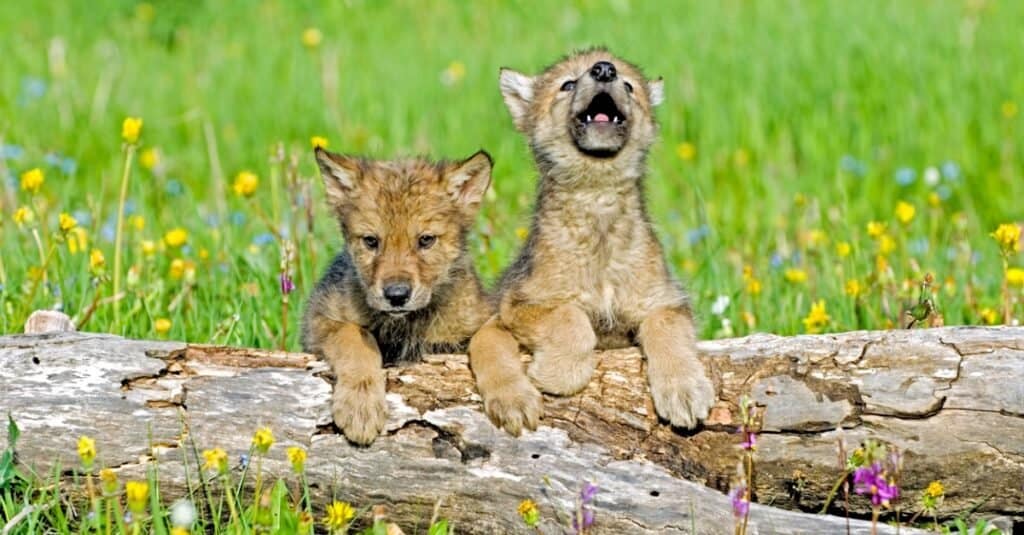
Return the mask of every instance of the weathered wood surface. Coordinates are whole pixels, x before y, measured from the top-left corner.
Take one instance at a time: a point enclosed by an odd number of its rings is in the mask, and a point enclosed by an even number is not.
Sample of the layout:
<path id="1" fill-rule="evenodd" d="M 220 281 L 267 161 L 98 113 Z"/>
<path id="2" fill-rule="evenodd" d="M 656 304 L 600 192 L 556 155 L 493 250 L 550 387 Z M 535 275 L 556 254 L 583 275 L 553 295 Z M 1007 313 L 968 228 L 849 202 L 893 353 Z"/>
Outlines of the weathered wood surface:
<path id="1" fill-rule="evenodd" d="M 865 332 L 787 338 L 763 335 L 701 343 L 701 352 L 721 396 L 708 424 L 698 432 L 683 435 L 657 422 L 649 402 L 639 354 L 634 350 L 604 352 L 596 379 L 580 396 L 547 399 L 543 428 L 516 439 L 493 428 L 483 415 L 464 356 L 431 356 L 418 365 L 389 371 L 390 420 L 386 435 L 369 448 L 352 447 L 330 426 L 328 371 L 309 355 L 123 339 L 107 335 L 72 333 L 53 335 L 0 337 L 0 412 L 10 411 L 22 427 L 21 461 L 41 467 L 74 465 L 74 441 L 82 433 L 96 438 L 102 464 L 117 467 L 128 477 L 142 473 L 152 440 L 168 490 L 183 484 L 183 436 L 202 448 L 220 446 L 236 456 L 246 451 L 257 426 L 270 425 L 279 439 L 267 467 L 283 476 L 288 471 L 283 446 L 299 444 L 310 450 L 309 472 L 319 498 L 335 493 L 356 503 L 387 503 L 392 518 L 405 526 L 425 522 L 437 498 L 443 499 L 442 513 L 466 532 L 492 533 L 518 530 L 517 503 L 533 497 L 547 519 L 569 508 L 583 480 L 600 485 L 596 509 L 601 532 L 724 533 L 732 523 L 726 490 L 739 458 L 735 401 L 745 392 L 766 406 L 765 428 L 757 449 L 756 501 L 774 505 L 752 507 L 752 533 L 845 533 L 845 519 L 784 510 L 816 511 L 839 474 L 836 456 L 837 425 L 850 448 L 869 436 L 897 444 L 906 455 L 903 484 L 908 512 L 928 481 L 941 478 L 948 491 L 944 512 L 952 513 L 976 506 L 979 514 L 1024 519 L 1024 328 L 945 328 L 928 330 Z M 857 497 L 850 507 L 863 515 L 868 503 Z M 854 521 L 853 533 L 867 533 L 867 523 Z"/>

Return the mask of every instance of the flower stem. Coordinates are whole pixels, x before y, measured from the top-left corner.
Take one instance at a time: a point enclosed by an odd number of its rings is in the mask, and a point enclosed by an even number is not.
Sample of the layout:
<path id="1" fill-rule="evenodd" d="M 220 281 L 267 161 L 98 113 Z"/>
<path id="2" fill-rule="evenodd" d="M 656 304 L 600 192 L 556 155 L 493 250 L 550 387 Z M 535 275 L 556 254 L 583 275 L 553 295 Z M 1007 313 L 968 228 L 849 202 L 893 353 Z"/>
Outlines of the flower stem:
<path id="1" fill-rule="evenodd" d="M 131 165 L 136 146 L 133 142 L 125 145 L 125 155 L 118 207 L 115 235 L 115 253 L 113 275 L 113 286 L 112 295 L 118 295 L 120 291 L 122 260 L 123 225 L 125 207 L 128 187 L 131 171 Z M 120 307 L 114 306 L 114 325 L 120 328 Z"/>
<path id="2" fill-rule="evenodd" d="M 841 485 L 846 481 L 849 476 L 850 472 L 849 470 L 845 470 L 841 477 L 835 483 L 827 496 L 824 504 L 822 508 L 819 512 L 819 514 L 825 514 L 832 501 L 836 495 Z"/>

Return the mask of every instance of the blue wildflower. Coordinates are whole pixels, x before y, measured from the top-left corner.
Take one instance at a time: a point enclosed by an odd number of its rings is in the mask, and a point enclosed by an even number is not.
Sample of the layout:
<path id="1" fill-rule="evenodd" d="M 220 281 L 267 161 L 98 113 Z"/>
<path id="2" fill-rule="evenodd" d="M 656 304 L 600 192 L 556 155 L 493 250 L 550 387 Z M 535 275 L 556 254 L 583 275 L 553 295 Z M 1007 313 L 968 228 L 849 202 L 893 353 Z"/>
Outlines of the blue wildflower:
<path id="1" fill-rule="evenodd" d="M 168 195 L 175 196 L 181 196 L 184 192 L 184 187 L 181 182 L 175 179 L 169 179 L 165 186 L 165 191 Z"/>
<path id="2" fill-rule="evenodd" d="M 911 184 L 915 181 L 916 177 L 916 172 L 912 168 L 904 167 L 897 170 L 895 174 L 895 179 L 898 184 L 902 186 L 907 186 Z"/>
<path id="3" fill-rule="evenodd" d="M 770 259 L 770 266 L 773 268 L 779 268 L 784 264 L 784 260 L 781 254 L 777 251 L 774 251 Z"/>
<path id="4" fill-rule="evenodd" d="M 244 213 L 237 211 L 233 211 L 230 216 L 230 220 L 231 224 L 237 226 L 241 226 L 245 223 L 246 219 L 246 215 Z"/>
<path id="5" fill-rule="evenodd" d="M 88 226 L 92 224 L 92 215 L 89 211 L 82 209 L 73 211 L 72 215 L 80 226 Z"/>
<path id="6" fill-rule="evenodd" d="M 961 177 L 961 170 L 958 164 L 951 160 L 943 163 L 941 169 L 942 176 L 949 181 L 958 181 Z"/>
<path id="7" fill-rule="evenodd" d="M 253 244 L 258 246 L 262 246 L 267 245 L 273 243 L 275 239 L 274 235 L 268 232 L 267 232 L 256 235 L 253 239 Z"/>
<path id="8" fill-rule="evenodd" d="M 842 157 L 840 161 L 840 168 L 844 171 L 859 177 L 863 177 L 866 173 L 866 165 L 852 155 L 847 154 Z"/>
<path id="9" fill-rule="evenodd" d="M 701 224 L 698 228 L 689 230 L 687 233 L 687 241 L 691 246 L 696 244 L 702 240 L 710 233 L 710 228 L 705 224 Z"/>
<path id="10" fill-rule="evenodd" d="M 0 144 L 0 159 L 18 159 L 24 154 L 24 150 L 20 146 L 9 144 Z"/>

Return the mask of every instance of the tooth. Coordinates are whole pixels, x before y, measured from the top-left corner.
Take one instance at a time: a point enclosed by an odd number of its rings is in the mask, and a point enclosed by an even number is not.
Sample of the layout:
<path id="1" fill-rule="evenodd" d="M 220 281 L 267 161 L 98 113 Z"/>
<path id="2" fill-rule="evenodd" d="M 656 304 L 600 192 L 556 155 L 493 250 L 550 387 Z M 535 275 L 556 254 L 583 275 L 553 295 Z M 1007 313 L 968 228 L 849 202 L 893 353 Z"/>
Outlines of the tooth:
<path id="1" fill-rule="evenodd" d="M 592 118 L 590 114 L 586 115 L 586 122 L 588 123 L 592 122 Z"/>
<path id="2" fill-rule="evenodd" d="M 613 123 L 618 123 L 620 119 L 618 116 L 614 116 L 613 119 Z"/>

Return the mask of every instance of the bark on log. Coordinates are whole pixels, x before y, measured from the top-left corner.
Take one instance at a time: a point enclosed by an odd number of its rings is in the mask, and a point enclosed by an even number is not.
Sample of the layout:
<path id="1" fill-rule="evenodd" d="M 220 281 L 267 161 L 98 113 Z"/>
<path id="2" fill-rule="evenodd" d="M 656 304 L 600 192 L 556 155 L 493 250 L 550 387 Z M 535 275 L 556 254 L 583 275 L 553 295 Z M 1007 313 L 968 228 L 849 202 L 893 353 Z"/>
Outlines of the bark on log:
<path id="1" fill-rule="evenodd" d="M 438 498 L 443 500 L 442 513 L 464 533 L 516 532 L 521 524 L 515 510 L 520 499 L 534 498 L 547 520 L 570 508 L 583 480 L 598 483 L 598 532 L 725 533 L 733 520 L 726 491 L 739 458 L 735 401 L 747 393 L 766 406 L 765 428 L 757 447 L 756 501 L 751 513 L 751 533 L 845 533 L 846 519 L 816 514 L 840 473 L 836 457 L 837 426 L 850 449 L 869 436 L 895 444 L 905 453 L 903 519 L 913 512 L 921 491 L 933 479 L 943 480 L 947 490 L 943 517 L 974 507 L 978 514 L 1024 520 L 1024 328 L 944 328 L 792 337 L 760 336 L 702 342 L 699 349 L 717 385 L 720 399 L 705 428 L 685 435 L 658 422 L 649 401 L 641 357 L 636 350 L 605 351 L 595 380 L 580 396 L 547 399 L 542 429 L 515 439 L 492 427 L 482 414 L 465 356 L 436 354 L 413 366 L 389 370 L 390 419 L 386 435 L 369 448 L 351 447 L 330 425 L 328 370 L 309 355 L 169 342 L 137 341 L 106 335 L 77 333 L 0 337 L 0 412 L 10 411 L 22 428 L 21 462 L 42 468 L 74 465 L 74 441 L 81 433 L 95 437 L 103 465 L 117 467 L 128 477 L 141 475 L 147 455 L 158 455 L 165 494 L 180 492 L 184 484 L 183 456 L 192 447 L 223 447 L 235 456 L 247 450 L 253 430 L 268 425 L 279 438 L 266 467 L 282 476 L 288 473 L 283 446 L 300 445 L 310 450 L 308 470 L 319 501 L 333 494 L 360 504 L 385 503 L 393 520 L 410 526 L 425 522 Z M 850 511 L 863 517 L 869 513 L 867 500 L 857 497 L 850 500 Z M 854 520 L 852 533 L 868 533 L 868 524 Z M 844 514 L 840 499 L 830 512 Z M 544 531 L 558 532 L 549 519 Z"/>

